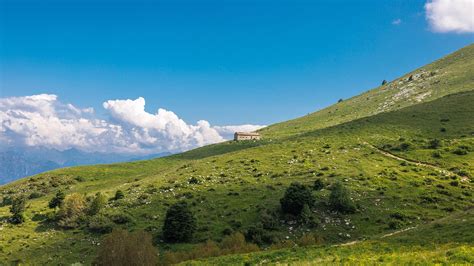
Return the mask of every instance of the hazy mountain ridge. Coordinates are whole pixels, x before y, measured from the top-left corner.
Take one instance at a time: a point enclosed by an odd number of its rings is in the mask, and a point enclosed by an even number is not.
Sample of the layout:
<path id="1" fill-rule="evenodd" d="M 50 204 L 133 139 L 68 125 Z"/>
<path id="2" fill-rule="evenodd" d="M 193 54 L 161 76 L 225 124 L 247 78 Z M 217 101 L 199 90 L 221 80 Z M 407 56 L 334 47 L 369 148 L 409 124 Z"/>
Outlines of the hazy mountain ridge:
<path id="1" fill-rule="evenodd" d="M 62 151 L 39 147 L 17 148 L 4 148 L 0 153 L 0 185 L 13 181 L 17 179 L 64 167 L 68 167 L 84 165 L 105 164 L 124 162 L 149 159 L 162 157 L 172 154 L 167 152 L 163 153 L 146 155 L 141 156 L 137 155 L 112 154 L 102 153 L 90 153 L 81 151 L 77 149 L 70 149 Z"/>

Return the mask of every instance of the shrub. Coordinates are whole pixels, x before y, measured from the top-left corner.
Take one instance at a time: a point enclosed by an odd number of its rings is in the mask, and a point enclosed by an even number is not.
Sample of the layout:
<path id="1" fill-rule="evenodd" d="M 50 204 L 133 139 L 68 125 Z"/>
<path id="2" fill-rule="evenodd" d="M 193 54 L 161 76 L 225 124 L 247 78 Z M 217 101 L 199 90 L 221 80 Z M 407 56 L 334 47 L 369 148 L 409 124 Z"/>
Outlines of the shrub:
<path id="1" fill-rule="evenodd" d="M 61 205 L 65 198 L 65 194 L 62 191 L 58 191 L 54 197 L 50 200 L 49 205 L 48 203 L 49 208 L 53 209 L 59 207 L 61 207 Z"/>
<path id="2" fill-rule="evenodd" d="M 245 238 L 248 242 L 249 241 L 258 245 L 270 244 L 274 242 L 273 235 L 269 233 L 271 232 L 265 230 L 261 225 L 255 225 L 248 228 L 245 234 Z"/>
<path id="3" fill-rule="evenodd" d="M 113 228 L 113 224 L 108 217 L 107 217 L 102 214 L 98 214 L 93 216 L 89 219 L 88 225 L 88 229 L 93 232 L 98 233 L 109 233 L 111 232 Z"/>
<path id="4" fill-rule="evenodd" d="M 107 265 L 122 266 L 136 265 L 151 266 L 157 265 L 158 260 L 157 252 L 152 243 L 152 239 L 151 235 L 143 231 L 139 231 L 131 233 L 124 230 L 115 230 L 104 238 L 98 252 L 98 256 L 95 263 L 98 265 Z"/>
<path id="5" fill-rule="evenodd" d="M 97 214 L 103 209 L 107 202 L 107 201 L 106 197 L 99 192 L 98 191 L 95 196 L 90 203 L 88 208 L 87 213 L 92 216 Z"/>
<path id="6" fill-rule="evenodd" d="M 438 139 L 433 139 L 429 141 L 429 146 L 427 146 L 431 149 L 436 149 L 440 147 L 441 145 L 441 141 Z"/>
<path id="7" fill-rule="evenodd" d="M 20 224 L 24 222 L 25 221 L 24 212 L 26 209 L 26 199 L 23 195 L 12 199 L 12 204 L 10 208 L 10 211 L 12 215 L 10 218 L 10 222 L 14 224 Z"/>
<path id="8" fill-rule="evenodd" d="M 227 236 L 232 234 L 233 232 L 234 231 L 230 228 L 225 228 L 222 232 L 222 234 Z"/>
<path id="9" fill-rule="evenodd" d="M 304 224 L 311 228 L 315 228 L 317 227 L 319 223 L 318 222 L 314 216 L 308 205 L 304 205 L 303 209 L 300 215 L 300 221 Z"/>
<path id="10" fill-rule="evenodd" d="M 200 183 L 199 179 L 198 179 L 195 177 L 191 177 L 188 182 L 190 184 L 199 184 Z"/>
<path id="11" fill-rule="evenodd" d="M 166 241 L 172 243 L 185 242 L 191 240 L 196 229 L 196 220 L 187 203 L 182 201 L 175 204 L 170 207 L 167 211 L 163 228 L 163 236 Z"/>
<path id="12" fill-rule="evenodd" d="M 355 211 L 355 206 L 351 198 L 350 197 L 350 193 L 347 188 L 345 188 L 342 184 L 338 182 L 339 183 L 335 183 L 332 189 L 329 199 L 330 204 L 333 209 L 333 210 L 343 212 L 350 213 Z"/>
<path id="13" fill-rule="evenodd" d="M 116 214 L 112 215 L 111 219 L 114 223 L 119 224 L 124 224 L 131 223 L 133 220 L 132 216 L 131 216 L 128 214 L 118 213 L 120 214 Z"/>
<path id="14" fill-rule="evenodd" d="M 382 81 L 382 86 L 387 84 L 388 82 L 385 80 Z"/>
<path id="15" fill-rule="evenodd" d="M 390 220 L 388 224 L 388 228 L 392 230 L 398 229 L 402 227 L 402 222 L 398 220 L 393 219 L 391 220 Z"/>
<path id="16" fill-rule="evenodd" d="M 316 179 L 314 182 L 313 189 L 318 191 L 324 188 L 325 185 L 323 180 L 320 178 Z"/>
<path id="17" fill-rule="evenodd" d="M 432 153 L 432 157 L 435 158 L 441 158 L 442 156 L 440 152 L 439 151 L 435 151 Z"/>
<path id="18" fill-rule="evenodd" d="M 259 250 L 258 246 L 246 242 L 245 237 L 242 233 L 238 232 L 224 238 L 221 244 L 222 253 L 226 254 L 230 254 L 243 253 L 257 251 Z"/>
<path id="19" fill-rule="evenodd" d="M 469 151 L 469 148 L 466 146 L 460 146 L 452 152 L 453 154 L 460 155 L 467 155 Z"/>
<path id="20" fill-rule="evenodd" d="M 314 198 L 310 189 L 306 186 L 302 184 L 294 182 L 287 189 L 283 197 L 280 201 L 281 207 L 283 212 L 286 213 L 296 215 L 300 215 L 302 210 L 305 205 L 313 206 L 314 202 Z"/>
<path id="21" fill-rule="evenodd" d="M 2 201 L 0 204 L 0 207 L 5 207 L 3 206 L 11 205 L 13 200 L 14 199 L 10 196 L 3 196 Z"/>
<path id="22" fill-rule="evenodd" d="M 43 196 L 43 194 L 38 192 L 33 192 L 29 195 L 28 199 L 34 199 L 39 198 Z"/>
<path id="23" fill-rule="evenodd" d="M 274 230 L 278 228 L 279 224 L 278 214 L 274 211 L 267 209 L 263 209 L 265 210 L 260 211 L 260 221 L 262 225 L 263 228 L 269 230 Z"/>
<path id="24" fill-rule="evenodd" d="M 399 148 L 401 151 L 405 151 L 409 149 L 410 145 L 409 143 L 404 142 L 400 144 Z"/>
<path id="25" fill-rule="evenodd" d="M 455 187 L 459 186 L 459 182 L 456 180 L 453 181 L 452 182 L 451 180 L 450 185 Z"/>
<path id="26" fill-rule="evenodd" d="M 69 228 L 75 228 L 79 226 L 80 222 L 83 218 L 86 207 L 86 200 L 82 195 L 77 193 L 72 193 L 74 194 L 67 195 L 62 203 L 57 215 L 58 219 L 58 225 L 62 227 Z"/>
<path id="27" fill-rule="evenodd" d="M 125 196 L 124 192 L 121 190 L 117 190 L 114 197 L 114 200 L 119 200 L 124 198 Z"/>

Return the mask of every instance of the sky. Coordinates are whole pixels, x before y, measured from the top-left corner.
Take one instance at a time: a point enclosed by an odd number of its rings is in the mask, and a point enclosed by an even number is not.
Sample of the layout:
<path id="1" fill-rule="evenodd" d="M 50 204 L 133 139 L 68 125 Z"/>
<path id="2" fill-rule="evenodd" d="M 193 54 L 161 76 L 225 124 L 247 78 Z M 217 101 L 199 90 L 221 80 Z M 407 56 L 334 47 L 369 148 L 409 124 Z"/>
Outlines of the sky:
<path id="1" fill-rule="evenodd" d="M 229 139 L 233 130 L 254 130 L 266 125 L 304 115 L 377 86 L 385 79 L 390 80 L 472 43 L 474 39 L 474 0 L 369 0 L 281 1 L 277 0 L 153 1 L 70 0 L 66 1 L 0 0 L 0 123 L 0 141 L 7 145 L 44 146 L 61 149 L 74 147 L 89 150 L 95 149 L 134 152 L 180 151 Z"/>

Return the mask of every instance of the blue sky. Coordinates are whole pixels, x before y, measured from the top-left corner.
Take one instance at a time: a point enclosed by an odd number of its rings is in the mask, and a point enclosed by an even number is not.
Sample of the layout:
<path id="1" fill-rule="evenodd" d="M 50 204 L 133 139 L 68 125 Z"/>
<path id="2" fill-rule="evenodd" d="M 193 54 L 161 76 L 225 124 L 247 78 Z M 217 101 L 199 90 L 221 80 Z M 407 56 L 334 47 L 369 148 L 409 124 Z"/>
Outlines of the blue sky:
<path id="1" fill-rule="evenodd" d="M 100 114 L 103 110 L 102 103 L 108 100 L 145 98 L 147 111 L 154 114 L 159 107 L 171 110 L 190 124 L 204 118 L 214 125 L 245 124 L 268 124 L 297 117 L 331 104 L 341 98 L 347 98 L 377 86 L 384 79 L 389 80 L 430 62 L 473 42 L 473 33 L 434 32 L 427 21 L 424 6 L 426 1 L 417 0 L 339 1 L 77 1 L 0 1 L 0 97 L 23 96 L 45 93 L 56 94 L 63 101 L 81 107 L 93 107 Z"/>

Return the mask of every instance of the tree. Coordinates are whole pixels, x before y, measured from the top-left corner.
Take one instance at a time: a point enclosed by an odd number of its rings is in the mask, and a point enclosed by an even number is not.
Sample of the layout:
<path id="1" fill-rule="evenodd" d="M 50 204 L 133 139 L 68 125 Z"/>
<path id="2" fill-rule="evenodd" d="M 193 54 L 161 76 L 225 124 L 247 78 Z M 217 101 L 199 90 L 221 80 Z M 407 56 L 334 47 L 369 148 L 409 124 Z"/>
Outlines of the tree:
<path id="1" fill-rule="evenodd" d="M 132 266 L 152 266 L 157 265 L 158 259 L 157 252 L 152 243 L 152 239 L 151 235 L 143 231 L 138 231 L 131 233 L 124 230 L 118 229 L 105 236 L 98 251 L 98 256 L 96 259 L 96 264 L 99 265 Z"/>
<path id="2" fill-rule="evenodd" d="M 49 208 L 53 209 L 59 207 L 61 207 L 62 202 L 64 201 L 65 195 L 61 190 L 56 193 L 56 194 L 51 200 L 48 205 L 49 207 Z"/>
<path id="3" fill-rule="evenodd" d="M 117 190 L 115 194 L 115 195 L 114 199 L 117 200 L 123 199 L 125 196 L 123 191 L 121 190 Z"/>
<path id="4" fill-rule="evenodd" d="M 101 209 L 105 206 L 107 202 L 107 198 L 99 192 L 95 194 L 95 196 L 90 203 L 88 210 L 88 214 L 91 215 L 95 215 L 99 213 Z"/>
<path id="5" fill-rule="evenodd" d="M 11 211 L 12 215 L 10 219 L 11 223 L 16 224 L 20 224 L 24 222 L 25 221 L 24 212 L 26 209 L 26 199 L 24 196 L 21 196 L 17 197 L 12 200 L 12 204 L 10 208 L 10 213 Z"/>
<path id="6" fill-rule="evenodd" d="M 300 215 L 302 211 L 304 206 L 307 205 L 311 208 L 314 204 L 314 198 L 310 189 L 306 186 L 302 184 L 294 182 L 289 186 L 285 192 L 284 197 L 280 201 L 281 207 L 284 213 L 287 213 L 295 215 Z"/>
<path id="7" fill-rule="evenodd" d="M 57 215 L 58 219 L 58 225 L 67 228 L 75 228 L 79 226 L 80 222 L 84 215 L 86 208 L 86 202 L 85 198 L 81 194 L 73 193 L 74 194 L 67 195 L 62 203 Z"/>
<path id="8" fill-rule="evenodd" d="M 343 101 L 343 99 L 341 97 L 338 101 L 338 103 L 344 102 Z"/>
<path id="9" fill-rule="evenodd" d="M 382 81 L 382 86 L 387 84 L 388 82 L 385 80 Z"/>
<path id="10" fill-rule="evenodd" d="M 342 212 L 351 213 L 355 211 L 355 206 L 351 198 L 350 197 L 350 193 L 348 189 L 344 187 L 340 182 L 337 183 L 333 185 L 329 200 L 330 204 L 333 209 L 334 210 Z"/>
<path id="11" fill-rule="evenodd" d="M 196 229 L 196 220 L 194 216 L 186 202 L 182 201 L 171 206 L 167 211 L 163 228 L 163 236 L 166 241 L 172 243 L 176 243 L 190 241 Z"/>

